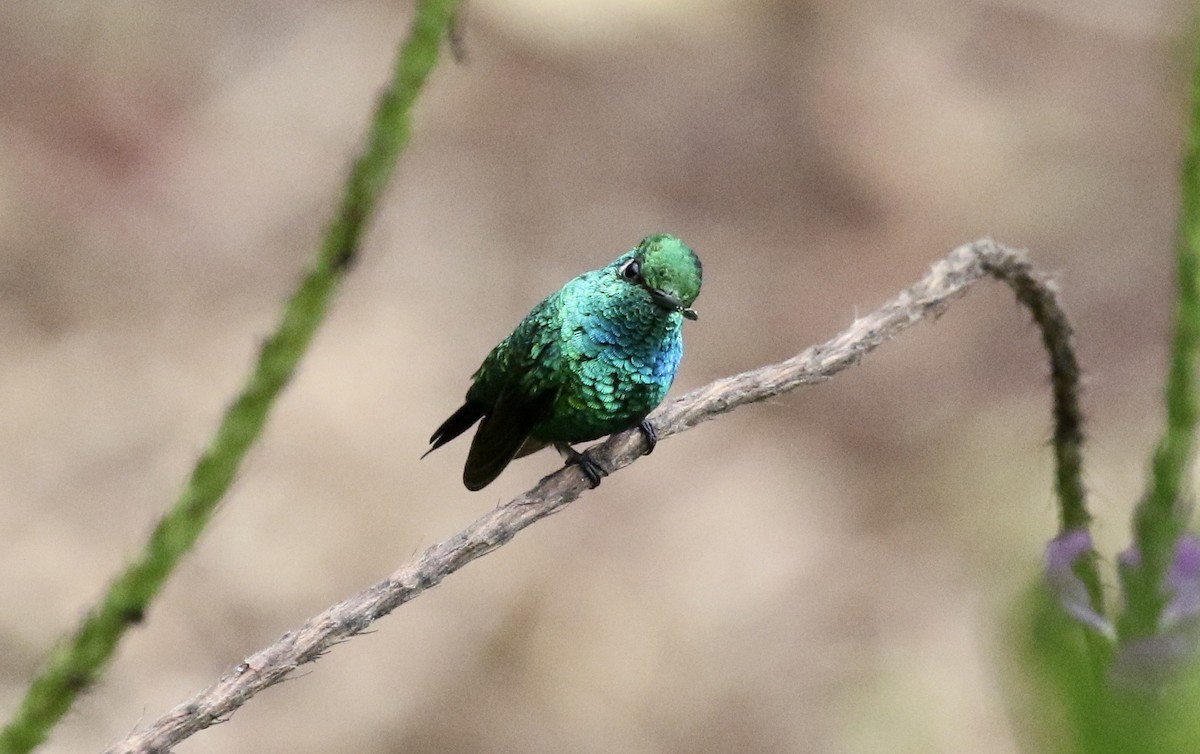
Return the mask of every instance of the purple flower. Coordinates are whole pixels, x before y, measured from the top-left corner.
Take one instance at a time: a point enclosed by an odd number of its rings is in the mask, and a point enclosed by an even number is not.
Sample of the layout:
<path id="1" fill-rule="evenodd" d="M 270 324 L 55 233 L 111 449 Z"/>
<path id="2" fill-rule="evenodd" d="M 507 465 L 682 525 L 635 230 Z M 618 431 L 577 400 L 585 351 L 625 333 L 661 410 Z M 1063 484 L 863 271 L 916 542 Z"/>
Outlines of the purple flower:
<path id="1" fill-rule="evenodd" d="M 1157 687 L 1193 652 L 1200 637 L 1200 539 L 1188 534 L 1178 538 L 1174 559 L 1168 572 L 1165 584 L 1168 600 L 1162 612 L 1154 635 L 1123 640 L 1118 648 L 1113 668 L 1113 680 L 1121 686 L 1146 689 Z M 1092 607 L 1086 586 L 1073 569 L 1081 558 L 1094 556 L 1090 534 L 1083 530 L 1071 530 L 1051 541 L 1046 550 L 1046 583 L 1066 613 L 1087 628 L 1110 640 L 1118 638 L 1114 625 Z M 1135 547 L 1118 556 L 1119 569 L 1125 576 L 1140 567 L 1140 554 Z"/>
<path id="2" fill-rule="evenodd" d="M 1092 556 L 1093 550 L 1090 533 L 1085 530 L 1078 529 L 1068 531 L 1051 541 L 1046 547 L 1046 583 L 1068 615 L 1090 629 L 1111 640 L 1116 638 L 1115 627 L 1102 615 L 1093 608 L 1086 585 L 1073 569 L 1079 558 Z"/>
<path id="3" fill-rule="evenodd" d="M 1172 596 L 1163 613 L 1161 622 L 1164 629 L 1170 629 L 1178 625 L 1195 624 L 1200 617 L 1200 540 L 1191 535 L 1184 535 L 1178 539 L 1174 560 L 1167 578 L 1167 584 Z"/>

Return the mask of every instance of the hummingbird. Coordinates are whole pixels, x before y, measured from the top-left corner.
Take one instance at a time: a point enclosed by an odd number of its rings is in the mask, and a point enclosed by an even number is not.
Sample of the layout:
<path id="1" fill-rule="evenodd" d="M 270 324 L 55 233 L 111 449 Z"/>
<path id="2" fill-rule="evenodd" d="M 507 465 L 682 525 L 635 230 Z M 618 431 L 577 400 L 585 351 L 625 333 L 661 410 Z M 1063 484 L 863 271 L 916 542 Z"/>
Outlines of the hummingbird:
<path id="1" fill-rule="evenodd" d="M 494 481 L 511 461 L 553 444 L 568 464 L 580 465 L 593 489 L 608 472 L 571 446 L 638 426 L 648 441 L 647 455 L 656 447 L 656 433 L 645 417 L 662 402 L 672 383 L 683 353 L 682 320 L 699 318 L 691 306 L 700 293 L 703 266 L 694 251 L 673 235 L 651 235 L 607 266 L 579 275 L 533 308 L 508 336 L 492 349 L 474 374 L 463 405 L 441 424 L 430 438 L 431 445 L 422 458 L 478 424 L 464 467 L 463 482 L 467 489 L 477 491 Z"/>

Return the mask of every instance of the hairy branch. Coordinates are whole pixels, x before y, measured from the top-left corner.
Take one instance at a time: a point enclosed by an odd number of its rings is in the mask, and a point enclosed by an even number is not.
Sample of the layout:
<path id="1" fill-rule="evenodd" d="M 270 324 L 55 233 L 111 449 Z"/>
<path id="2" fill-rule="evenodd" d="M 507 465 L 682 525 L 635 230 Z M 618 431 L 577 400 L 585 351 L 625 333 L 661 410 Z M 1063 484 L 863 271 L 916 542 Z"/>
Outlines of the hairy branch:
<path id="1" fill-rule="evenodd" d="M 918 322 L 936 316 L 979 279 L 990 276 L 1005 280 L 1033 313 L 1051 355 L 1060 491 L 1072 496 L 1070 513 L 1063 511 L 1064 526 L 1085 527 L 1088 519 L 1079 478 L 1080 415 L 1078 405 L 1078 370 L 1070 344 L 1070 331 L 1057 300 L 1053 284 L 1033 270 L 1024 254 L 986 239 L 959 247 L 933 266 L 923 279 L 866 317 L 859 318 L 833 340 L 810 348 L 787 360 L 715 381 L 663 406 L 650 417 L 661 440 L 739 407 L 779 395 L 800 386 L 824 381 L 857 362 L 870 351 Z M 542 479 L 534 488 L 489 512 L 449 539 L 430 547 L 387 578 L 324 611 L 227 672 L 216 683 L 105 751 L 110 753 L 165 752 L 186 737 L 228 717 L 256 693 L 285 679 L 295 669 L 318 658 L 336 643 L 360 633 L 377 620 L 432 587 L 463 566 L 508 542 L 522 529 L 566 506 L 589 488 L 581 469 L 569 465 Z M 589 451 L 593 459 L 609 470 L 624 468 L 642 455 L 646 441 L 640 432 L 632 430 L 615 435 Z"/>

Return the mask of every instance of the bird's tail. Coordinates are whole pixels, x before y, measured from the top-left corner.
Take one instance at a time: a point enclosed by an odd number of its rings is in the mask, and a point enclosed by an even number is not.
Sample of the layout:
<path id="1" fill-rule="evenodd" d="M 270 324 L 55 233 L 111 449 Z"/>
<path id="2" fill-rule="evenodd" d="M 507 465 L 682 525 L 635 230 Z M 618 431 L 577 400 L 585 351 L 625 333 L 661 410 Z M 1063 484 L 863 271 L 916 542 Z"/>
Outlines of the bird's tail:
<path id="1" fill-rule="evenodd" d="M 484 414 L 486 410 L 485 405 L 468 401 L 440 425 L 430 438 L 431 447 L 420 457 L 422 458 L 459 436 L 476 423 Z"/>

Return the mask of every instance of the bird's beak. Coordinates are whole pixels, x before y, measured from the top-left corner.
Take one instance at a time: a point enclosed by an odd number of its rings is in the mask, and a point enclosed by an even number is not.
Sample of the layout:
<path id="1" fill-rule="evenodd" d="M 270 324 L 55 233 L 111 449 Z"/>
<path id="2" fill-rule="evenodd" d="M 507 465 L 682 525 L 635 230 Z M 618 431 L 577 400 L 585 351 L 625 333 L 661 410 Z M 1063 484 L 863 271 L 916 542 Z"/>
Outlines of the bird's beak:
<path id="1" fill-rule="evenodd" d="M 650 293 L 655 304 L 661 308 L 669 312 L 679 312 L 686 318 L 693 321 L 698 319 L 698 315 L 693 309 L 684 307 L 679 299 L 659 289 L 650 289 Z"/>

